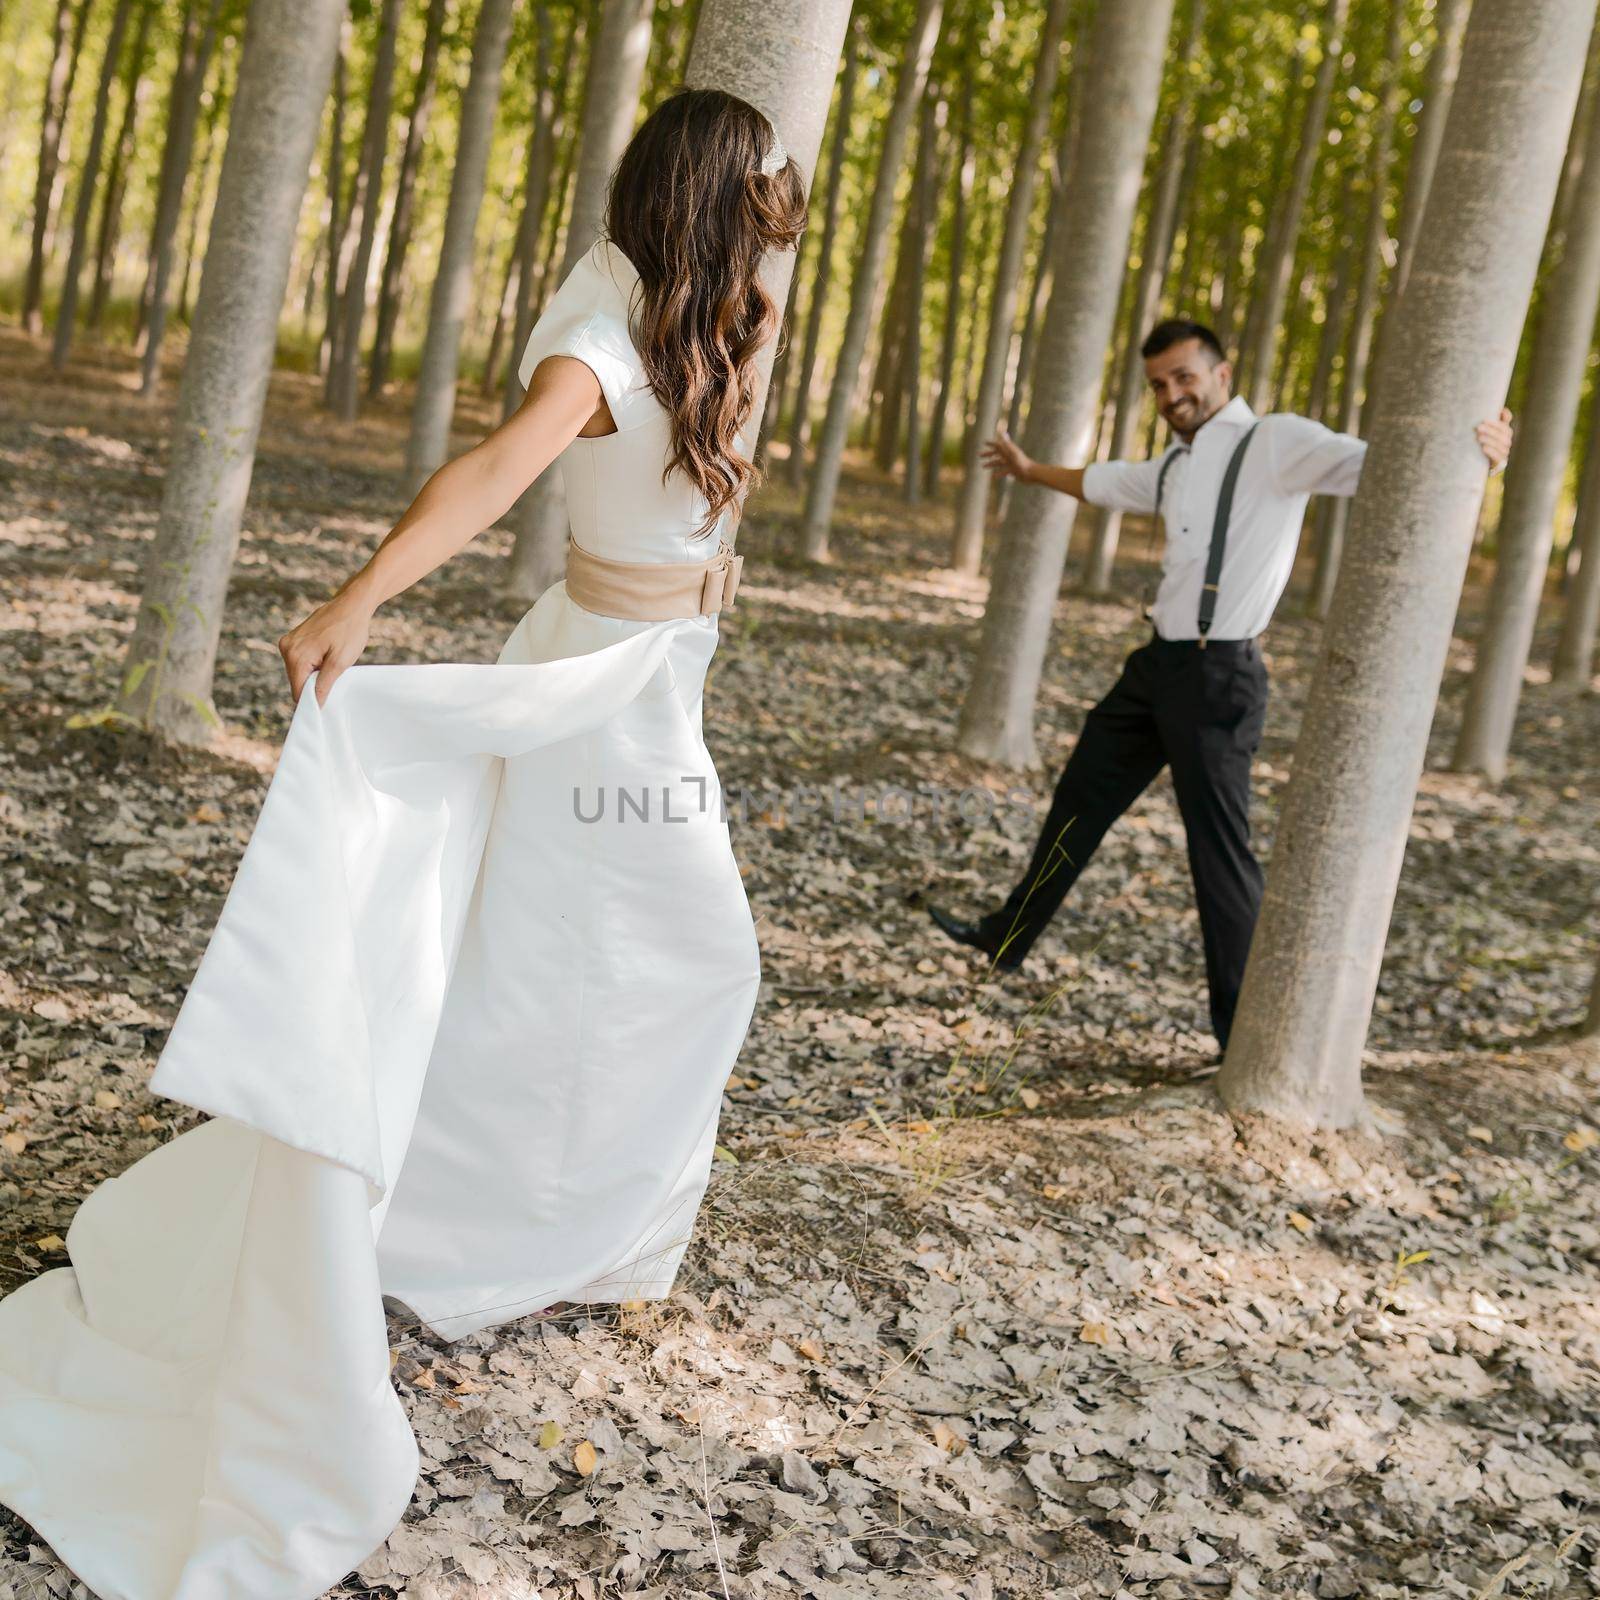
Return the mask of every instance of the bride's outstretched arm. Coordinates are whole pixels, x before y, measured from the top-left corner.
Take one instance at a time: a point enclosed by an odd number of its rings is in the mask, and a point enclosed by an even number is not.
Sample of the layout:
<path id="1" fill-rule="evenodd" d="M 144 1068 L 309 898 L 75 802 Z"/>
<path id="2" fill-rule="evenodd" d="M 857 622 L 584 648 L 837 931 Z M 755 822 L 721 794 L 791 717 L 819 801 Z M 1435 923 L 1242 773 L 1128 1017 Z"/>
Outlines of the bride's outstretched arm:
<path id="1" fill-rule="evenodd" d="M 498 520 L 595 415 L 603 400 L 599 381 L 587 365 L 573 357 L 551 356 L 538 363 L 520 408 L 478 444 L 435 471 L 367 562 L 347 579 L 333 596 L 278 641 L 296 702 L 312 671 L 318 674 L 316 692 L 320 704 L 339 675 L 357 660 L 367 643 L 371 619 L 378 607 L 434 570 Z"/>

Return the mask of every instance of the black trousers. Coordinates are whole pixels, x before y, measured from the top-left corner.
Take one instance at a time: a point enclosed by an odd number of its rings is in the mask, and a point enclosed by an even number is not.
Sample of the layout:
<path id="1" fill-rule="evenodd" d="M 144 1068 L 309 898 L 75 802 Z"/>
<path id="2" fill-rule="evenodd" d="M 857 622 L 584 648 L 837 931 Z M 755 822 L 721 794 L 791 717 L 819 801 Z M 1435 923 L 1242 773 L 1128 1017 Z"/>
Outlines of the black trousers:
<path id="1" fill-rule="evenodd" d="M 1156 636 L 1130 653 L 1112 690 L 1092 709 L 1057 785 L 1045 824 L 1028 869 L 1000 910 L 983 919 L 984 930 L 1020 954 L 1041 934 L 1112 823 L 1133 803 L 1165 766 L 1169 765 L 1184 826 L 1203 939 L 1213 1029 L 1223 1046 L 1227 1041 L 1261 898 L 1263 875 L 1249 838 L 1250 769 L 1263 729 L 1268 690 L 1266 670 L 1256 640 L 1170 641 Z"/>

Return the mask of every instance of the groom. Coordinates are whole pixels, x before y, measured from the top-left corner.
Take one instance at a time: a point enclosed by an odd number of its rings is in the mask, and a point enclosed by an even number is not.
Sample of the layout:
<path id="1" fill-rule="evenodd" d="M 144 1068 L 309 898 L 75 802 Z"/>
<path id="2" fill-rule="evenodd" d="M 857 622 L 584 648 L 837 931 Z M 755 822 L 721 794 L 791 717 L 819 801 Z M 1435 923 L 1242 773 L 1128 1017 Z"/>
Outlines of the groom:
<path id="1" fill-rule="evenodd" d="M 1164 767 L 1169 766 L 1185 830 L 1200 919 L 1214 1033 L 1225 1049 L 1261 898 L 1263 876 L 1249 839 L 1250 772 L 1264 722 L 1269 681 L 1258 641 L 1290 576 L 1307 499 L 1313 494 L 1354 495 L 1367 445 L 1291 413 L 1258 418 L 1244 398 L 1229 395 L 1232 367 L 1214 331 L 1196 322 L 1170 319 L 1155 327 L 1141 346 L 1149 388 L 1176 441 L 1159 458 L 1145 462 L 1109 461 L 1078 469 L 1031 460 L 1002 428 L 982 452 L 987 468 L 1109 509 L 1162 517 L 1166 543 L 1149 640 L 1130 654 L 1114 687 L 1090 712 L 1059 781 L 1031 863 L 1000 909 L 967 922 L 930 903 L 929 914 L 950 937 L 980 950 L 1005 971 L 1019 967 L 1105 834 Z M 1511 446 L 1510 412 L 1477 425 L 1476 436 L 1494 471 L 1502 468 Z"/>

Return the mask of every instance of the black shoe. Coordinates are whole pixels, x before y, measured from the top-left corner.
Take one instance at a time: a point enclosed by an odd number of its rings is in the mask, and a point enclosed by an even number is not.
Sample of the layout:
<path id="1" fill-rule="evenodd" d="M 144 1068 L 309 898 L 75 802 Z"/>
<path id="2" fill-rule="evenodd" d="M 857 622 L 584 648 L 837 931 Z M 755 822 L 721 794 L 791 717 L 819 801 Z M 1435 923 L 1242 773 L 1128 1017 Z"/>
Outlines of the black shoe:
<path id="1" fill-rule="evenodd" d="M 1017 948 L 1014 942 L 1003 954 L 996 955 L 1000 941 L 990 934 L 982 921 L 970 922 L 957 918 L 930 903 L 926 907 L 933 921 L 952 939 L 977 949 L 991 958 L 995 966 L 1002 970 L 1013 971 L 1020 967 L 1025 957 L 1025 952 Z"/>

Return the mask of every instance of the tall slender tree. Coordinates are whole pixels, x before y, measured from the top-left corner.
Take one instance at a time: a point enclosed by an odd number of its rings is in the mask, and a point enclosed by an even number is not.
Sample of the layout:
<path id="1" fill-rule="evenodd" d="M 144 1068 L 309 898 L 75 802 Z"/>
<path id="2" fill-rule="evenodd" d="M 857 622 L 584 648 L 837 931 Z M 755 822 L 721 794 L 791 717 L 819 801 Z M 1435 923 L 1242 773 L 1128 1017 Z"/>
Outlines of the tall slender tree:
<path id="1" fill-rule="evenodd" d="M 1036 181 L 1060 68 L 1063 40 L 1074 0 L 1050 0 L 1042 24 L 1027 116 L 1019 143 L 1007 204 L 999 254 L 994 270 L 987 332 L 972 420 L 964 441 L 962 486 L 955 513 L 952 535 L 951 567 L 971 576 L 980 569 L 991 481 L 980 463 L 980 447 L 995 431 L 1000 419 Z"/>
<path id="2" fill-rule="evenodd" d="M 57 371 L 64 366 L 71 345 L 76 319 L 82 266 L 88 253 L 92 205 L 103 159 L 105 138 L 123 38 L 133 11 L 133 0 L 116 0 L 105 46 L 89 144 L 80 169 L 68 256 L 53 336 L 51 360 Z"/>
<path id="3" fill-rule="evenodd" d="M 43 288 L 51 205 L 59 170 L 64 129 L 92 0 L 79 0 L 74 11 L 70 0 L 59 0 L 54 15 L 52 46 L 41 111 L 39 153 L 36 165 L 31 239 L 23 292 L 22 321 L 30 335 L 42 331 Z"/>
<path id="4" fill-rule="evenodd" d="M 919 0 L 884 133 L 872 200 L 861 238 L 843 341 L 836 363 L 816 459 L 810 474 L 801 531 L 804 554 L 813 561 L 829 561 L 832 517 L 848 434 L 854 392 L 869 340 L 872 305 L 882 272 L 893 214 L 896 186 L 926 83 L 943 13 L 943 0 Z"/>
<path id="5" fill-rule="evenodd" d="M 1563 619 L 1552 668 L 1552 681 L 1557 688 L 1570 691 L 1587 687 L 1592 675 L 1597 635 L 1600 630 L 1600 404 L 1591 400 L 1589 433 L 1579 489 L 1572 541 L 1579 565 L 1570 578 L 1564 601 Z"/>
<path id="6" fill-rule="evenodd" d="M 1259 411 L 1269 407 L 1280 330 L 1307 201 L 1318 161 L 1325 146 L 1328 113 L 1341 56 L 1351 0 L 1327 0 L 1320 35 L 1321 56 L 1304 116 L 1287 191 L 1269 257 L 1263 264 L 1262 293 L 1253 344 L 1240 354 L 1252 403 Z"/>
<path id="7" fill-rule="evenodd" d="M 690 87 L 719 88 L 748 100 L 767 116 L 810 185 L 821 144 L 851 8 L 849 0 L 704 0 L 684 77 Z M 763 281 L 774 302 L 784 303 L 795 262 L 794 252 L 774 252 L 763 265 Z M 746 445 L 761 416 L 775 352 L 770 344 L 760 357 L 755 399 L 746 428 Z"/>
<path id="8" fill-rule="evenodd" d="M 428 477 L 448 458 L 450 425 L 454 411 L 462 340 L 473 291 L 476 225 L 482 201 L 504 63 L 516 0 L 481 0 L 475 27 L 471 70 L 461 105 L 459 133 L 437 275 L 434 281 L 406 456 L 407 492 L 414 497 Z"/>
<path id="9" fill-rule="evenodd" d="M 838 83 L 838 100 L 834 112 L 834 133 L 827 157 L 827 185 L 822 202 L 822 218 L 805 317 L 805 345 L 795 380 L 795 402 L 789 417 L 789 458 L 784 464 L 784 477 L 798 484 L 811 431 L 811 385 L 816 377 L 816 359 L 822 336 L 822 312 L 827 309 L 827 292 L 834 281 L 834 249 L 838 226 L 838 199 L 845 174 L 845 156 L 850 148 L 851 121 L 856 100 L 856 78 L 861 60 L 861 49 L 853 25 L 845 38 L 845 69 Z"/>
<path id="10" fill-rule="evenodd" d="M 1421 227 L 1405 312 L 1372 413 L 1371 442 L 1268 870 L 1264 902 L 1218 1087 L 1230 1108 L 1325 1126 L 1350 1125 L 1364 1116 L 1360 1065 L 1415 796 L 1487 471 L 1472 430 L 1505 396 L 1551 210 L 1595 0 L 1495 0 L 1474 7 L 1429 205 Z"/>
<path id="11" fill-rule="evenodd" d="M 1420 224 L 1431 187 L 1460 64 L 1461 50 L 1471 0 L 1437 0 L 1434 10 L 1435 40 L 1424 77 L 1421 114 L 1410 155 L 1398 230 L 1398 250 L 1393 279 L 1393 293 L 1396 298 L 1405 290 Z"/>
<path id="12" fill-rule="evenodd" d="M 931 410 L 927 464 L 924 476 L 924 492 L 935 494 L 941 475 L 960 330 L 966 255 L 967 216 L 971 205 L 976 166 L 973 144 L 972 111 L 976 50 L 969 46 L 959 67 L 957 146 L 953 162 L 945 285 L 945 301 L 936 391 Z"/>
<path id="13" fill-rule="evenodd" d="M 1387 214 L 1390 175 L 1402 86 L 1405 9 L 1397 4 L 1391 8 L 1375 125 L 1372 130 L 1366 176 L 1368 203 L 1362 234 L 1361 259 L 1335 426 L 1339 432 L 1355 432 L 1359 426 L 1365 395 L 1387 236 Z M 1317 564 L 1311 610 L 1324 618 L 1332 599 L 1335 576 L 1341 559 L 1350 506 L 1349 499 L 1329 497 L 1323 501 Z"/>
<path id="14" fill-rule="evenodd" d="M 652 35 L 653 7 L 649 0 L 603 0 L 594 36 L 576 145 L 574 194 L 559 279 L 563 279 L 594 245 L 602 230 L 607 182 L 635 127 Z M 568 527 L 566 506 L 558 474 L 545 473 L 523 495 L 508 519 L 515 528 L 515 541 L 506 576 L 506 592 L 519 599 L 531 601 L 563 575 Z"/>
<path id="15" fill-rule="evenodd" d="M 1141 341 L 1155 317 L 1170 266 L 1178 214 L 1179 191 L 1193 136 L 1194 101 L 1199 71 L 1207 0 L 1190 0 L 1188 21 L 1177 60 L 1177 90 L 1162 141 L 1139 263 L 1131 295 L 1126 340 L 1107 455 L 1114 460 L 1126 456 L 1145 394 Z M 1083 584 L 1091 595 L 1109 590 L 1122 514 L 1102 507 L 1094 518 Z"/>
<path id="16" fill-rule="evenodd" d="M 201 742 L 218 725 L 210 694 L 225 597 L 250 480 L 287 282 L 295 223 L 305 192 L 323 104 L 328 93 L 344 0 L 254 0 L 247 19 L 238 85 L 179 395 L 158 526 L 146 557 L 140 606 L 117 698 L 117 710 L 148 729 L 181 740 Z"/>
<path id="17" fill-rule="evenodd" d="M 1038 460 L 1081 462 L 1089 457 L 1137 198 L 1158 99 L 1173 0 L 1123 0 L 1119 5 L 1100 4 L 1091 23 L 1082 70 L 1082 113 L 1076 159 L 1067 183 L 1066 224 L 1060 230 L 1050 298 L 1042 333 L 1022 449 Z M 1033 715 L 1071 528 L 1074 501 L 1036 485 L 1016 489 L 1002 527 L 973 679 L 963 707 L 958 745 L 968 755 L 1015 765 L 1030 765 L 1035 758 Z"/>
<path id="18" fill-rule="evenodd" d="M 127 186 L 127 175 L 133 152 L 134 135 L 146 85 L 146 67 L 153 25 L 158 13 L 158 0 L 143 0 L 133 44 L 127 54 L 122 87 L 122 112 L 102 193 L 97 232 L 93 283 L 86 323 L 91 332 L 100 328 L 111 290 L 113 264 Z"/>
<path id="19" fill-rule="evenodd" d="M 326 401 L 342 420 L 354 420 L 359 410 L 359 360 L 370 267 L 376 241 L 392 99 L 401 8 L 400 0 L 382 0 L 363 130 L 357 205 L 360 218 L 356 245 L 348 265 L 326 383 Z"/>
<path id="20" fill-rule="evenodd" d="M 1572 216 L 1560 245 L 1561 255 L 1552 269 L 1532 348 L 1527 406 L 1510 467 L 1497 532 L 1496 564 L 1453 763 L 1457 771 L 1482 773 L 1495 782 L 1505 775 L 1524 677 L 1549 566 L 1557 507 L 1568 466 L 1600 297 L 1600 115 L 1594 115 L 1586 131 L 1583 164 L 1574 195 Z"/>
<path id="21" fill-rule="evenodd" d="M 394 331 L 399 311 L 401 281 L 412 235 L 417 176 L 436 98 L 438 61 L 448 0 L 429 0 L 423 47 L 413 85 L 405 136 L 396 183 L 396 193 L 378 294 L 376 323 L 367 381 L 368 397 L 377 397 L 388 380 Z"/>

